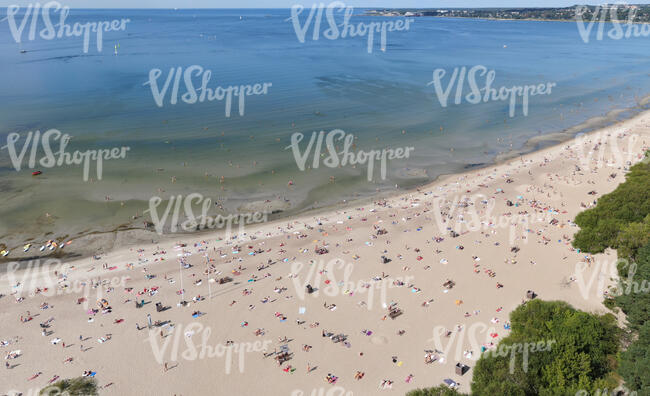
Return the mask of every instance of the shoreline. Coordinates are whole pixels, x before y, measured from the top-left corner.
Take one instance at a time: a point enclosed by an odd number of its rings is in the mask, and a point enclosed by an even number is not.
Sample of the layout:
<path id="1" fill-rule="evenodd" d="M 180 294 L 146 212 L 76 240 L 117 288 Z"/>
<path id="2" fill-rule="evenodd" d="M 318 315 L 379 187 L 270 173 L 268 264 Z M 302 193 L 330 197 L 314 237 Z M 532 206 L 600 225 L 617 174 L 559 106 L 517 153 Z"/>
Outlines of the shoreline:
<path id="1" fill-rule="evenodd" d="M 637 110 L 631 117 L 613 121 L 595 128 L 589 126 L 589 121 L 604 116 L 595 116 L 563 130 L 532 137 L 525 141 L 520 149 L 495 155 L 491 162 L 472 167 L 455 173 L 441 174 L 434 179 L 408 189 L 394 189 L 382 191 L 375 195 L 364 196 L 354 199 L 299 211 L 283 216 L 281 211 L 271 214 L 272 219 L 264 224 L 290 222 L 295 219 L 324 216 L 333 211 L 349 209 L 355 206 L 370 204 L 377 200 L 385 200 L 431 187 L 451 177 L 468 175 L 474 172 L 494 166 L 500 166 L 515 158 L 547 150 L 564 144 L 582 133 L 586 135 L 598 133 L 603 130 L 650 114 L 650 108 L 633 108 L 615 109 L 607 113 L 622 113 Z M 136 240 L 131 245 L 142 243 L 146 240 L 166 241 L 185 238 L 201 239 L 223 234 L 223 230 L 204 230 L 189 232 L 156 234 L 157 233 L 135 225 L 135 219 L 132 223 L 121 224 L 114 229 L 105 231 L 97 230 L 83 235 L 70 238 L 66 236 L 52 239 L 61 246 L 66 242 L 71 243 L 71 248 L 57 248 L 53 253 L 44 255 L 34 254 L 25 255 L 21 252 L 23 244 L 36 244 L 32 238 L 13 246 L 0 244 L 0 249 L 7 249 L 12 252 L 6 257 L 0 257 L 0 266 L 15 261 L 24 261 L 54 258 L 66 259 L 75 258 L 89 258 L 97 252 L 106 253 L 120 248 L 119 244 L 132 238 Z M 639 103 L 643 106 L 650 103 L 650 95 L 646 95 Z M 89 248 L 78 249 L 75 245 L 82 244 L 86 245 L 96 243 Z M 545 142 L 552 144 L 537 148 Z M 255 229 L 247 227 L 250 231 Z M 32 247 L 32 251 L 38 248 Z M 103 242 L 96 239 L 103 239 Z"/>

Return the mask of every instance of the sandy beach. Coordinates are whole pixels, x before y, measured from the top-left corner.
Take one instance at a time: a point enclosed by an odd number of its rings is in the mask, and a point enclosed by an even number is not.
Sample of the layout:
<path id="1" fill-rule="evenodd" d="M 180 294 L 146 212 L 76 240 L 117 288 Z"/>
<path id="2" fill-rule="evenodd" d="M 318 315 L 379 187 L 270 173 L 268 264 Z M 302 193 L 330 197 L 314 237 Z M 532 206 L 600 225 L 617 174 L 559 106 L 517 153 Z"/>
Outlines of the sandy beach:
<path id="1" fill-rule="evenodd" d="M 650 112 L 549 148 L 471 172 L 443 177 L 435 183 L 382 200 L 356 203 L 316 214 L 251 226 L 237 239 L 221 239 L 219 233 L 146 243 L 79 260 L 23 262 L 20 269 L 10 264 L 0 277 L 0 352 L 3 357 L 16 351 L 0 370 L 0 394 L 35 394 L 52 380 L 77 377 L 86 371 L 94 373 L 103 395 L 201 395 L 205 394 L 338 395 L 403 394 L 412 389 L 438 385 L 447 377 L 460 384 L 460 391 L 469 391 L 473 366 L 483 350 L 492 350 L 508 332 L 508 314 L 524 301 L 529 290 L 543 300 L 563 300 L 584 311 L 604 313 L 603 294 L 615 280 L 615 251 L 590 257 L 571 247 L 575 216 L 624 180 L 626 168 L 642 159 L 650 144 Z M 463 376 L 454 373 L 458 361 L 471 367 Z"/>

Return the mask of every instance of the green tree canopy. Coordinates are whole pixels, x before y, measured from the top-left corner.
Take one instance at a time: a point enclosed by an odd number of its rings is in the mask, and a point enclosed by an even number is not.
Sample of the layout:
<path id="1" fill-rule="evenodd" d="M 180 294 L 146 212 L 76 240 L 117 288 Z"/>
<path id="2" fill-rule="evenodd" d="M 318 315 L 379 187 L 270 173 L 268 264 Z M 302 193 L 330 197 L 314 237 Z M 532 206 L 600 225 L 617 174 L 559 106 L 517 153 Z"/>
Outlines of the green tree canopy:
<path id="1" fill-rule="evenodd" d="M 467 396 L 466 394 L 462 394 L 455 390 L 443 385 L 431 388 L 419 389 L 409 391 L 405 396 Z"/>
<path id="2" fill-rule="evenodd" d="M 647 224 L 650 211 L 650 161 L 644 161 L 632 167 L 626 177 L 626 181 L 618 186 L 613 192 L 602 196 L 595 207 L 582 212 L 574 220 L 581 229 L 574 237 L 573 245 L 581 250 L 592 253 L 602 253 L 607 247 L 616 248 L 622 246 L 631 247 L 635 246 L 639 247 L 646 243 L 629 242 L 631 246 L 627 246 L 628 242 L 621 235 L 631 223 Z M 644 236 L 637 233 L 637 230 L 627 230 L 627 235 L 643 240 Z M 634 255 L 633 249 L 626 254 Z M 645 236 L 647 244 L 647 233 Z"/>
<path id="3" fill-rule="evenodd" d="M 60 380 L 45 388 L 40 391 L 38 395 L 47 396 L 65 395 L 68 396 L 94 396 L 98 395 L 98 391 L 96 381 L 94 378 L 84 377 L 76 377 L 78 378 Z"/>
<path id="4" fill-rule="evenodd" d="M 638 335 L 638 340 L 629 346 L 629 348 L 621 354 L 620 372 L 625 380 L 626 387 L 632 391 L 636 391 L 638 395 L 650 395 L 650 322 L 647 321 L 640 329 Z"/>
<path id="5" fill-rule="evenodd" d="M 581 388 L 591 392 L 599 388 L 613 389 L 617 384 L 611 373 L 617 363 L 615 357 L 619 348 L 619 330 L 614 316 L 610 314 L 599 316 L 576 310 L 565 302 L 533 300 L 517 308 L 511 315 L 511 334 L 500 342 L 497 349 L 507 345 L 517 352 L 501 354 L 484 353 L 479 360 L 474 371 L 472 390 L 474 396 L 502 395 L 525 396 L 540 395 L 544 396 L 575 395 Z M 541 341 L 550 346 L 549 350 L 529 352 L 526 365 L 523 352 L 519 348 L 526 344 L 538 343 Z"/>

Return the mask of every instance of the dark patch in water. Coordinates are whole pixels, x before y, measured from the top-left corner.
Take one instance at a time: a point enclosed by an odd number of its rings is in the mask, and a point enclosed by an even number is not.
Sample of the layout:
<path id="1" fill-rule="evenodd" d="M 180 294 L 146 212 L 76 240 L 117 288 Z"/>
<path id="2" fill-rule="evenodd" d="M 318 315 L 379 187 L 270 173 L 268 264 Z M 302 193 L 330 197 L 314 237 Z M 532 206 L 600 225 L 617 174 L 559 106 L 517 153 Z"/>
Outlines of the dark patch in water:
<path id="1" fill-rule="evenodd" d="M 12 187 L 12 182 L 8 181 L 2 181 L 4 182 L 0 183 L 0 193 L 8 193 L 12 192 L 13 188 Z"/>

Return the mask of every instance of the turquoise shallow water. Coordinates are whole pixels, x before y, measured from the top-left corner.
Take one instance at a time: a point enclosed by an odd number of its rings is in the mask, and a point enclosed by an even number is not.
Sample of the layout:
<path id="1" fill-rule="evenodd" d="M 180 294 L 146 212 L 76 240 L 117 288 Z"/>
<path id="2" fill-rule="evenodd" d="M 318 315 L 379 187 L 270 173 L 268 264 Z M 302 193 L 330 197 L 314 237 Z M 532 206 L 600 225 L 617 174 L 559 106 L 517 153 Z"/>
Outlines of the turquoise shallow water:
<path id="1" fill-rule="evenodd" d="M 103 51 L 98 53 L 92 40 L 87 54 L 80 38 L 28 41 L 15 43 L 6 20 L 0 23 L 0 147 L 10 134 L 55 128 L 72 136 L 70 151 L 128 146 L 127 159 L 104 162 L 103 180 L 83 182 L 81 166 L 68 166 L 43 169 L 43 175 L 31 177 L 32 169 L 15 170 L 6 149 L 0 150 L 0 242 L 67 235 L 111 229 L 124 224 L 142 226 L 142 219 L 132 220 L 132 215 L 141 215 L 151 197 L 196 192 L 223 202 L 225 211 L 235 211 L 246 202 L 278 199 L 287 202 L 287 213 L 401 187 L 411 187 L 435 179 L 438 175 L 488 163 L 501 153 L 521 149 L 530 137 L 561 131 L 616 109 L 632 109 L 616 117 L 626 117 L 639 110 L 637 102 L 648 93 L 649 40 L 642 38 L 583 42 L 574 23 L 416 18 L 408 31 L 388 33 L 386 51 L 366 52 L 366 38 L 326 39 L 299 41 L 289 18 L 290 10 L 72 10 L 66 23 L 130 18 L 125 31 L 105 33 Z M 355 149 L 416 147 L 409 159 L 389 161 L 387 180 L 366 181 L 366 166 L 299 170 L 289 146 L 292 133 L 341 129 L 356 136 Z M 518 105 L 515 117 L 508 117 L 508 103 L 502 102 L 441 106 L 431 85 L 433 69 L 483 65 L 496 72 L 495 87 L 554 82 L 553 94 L 531 97 L 527 117 Z M 212 71 L 209 87 L 271 82 L 267 95 L 247 96 L 244 116 L 239 115 L 236 104 L 230 117 L 225 116 L 223 101 L 157 106 L 147 82 L 150 69 L 162 69 L 161 85 L 170 68 L 199 65 Z M 389 19 L 355 15 L 351 22 L 381 22 Z"/>

